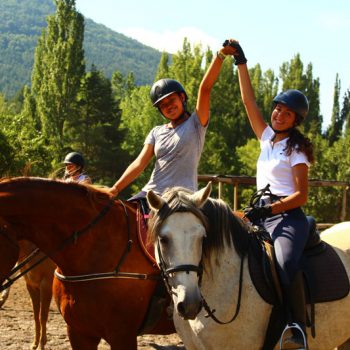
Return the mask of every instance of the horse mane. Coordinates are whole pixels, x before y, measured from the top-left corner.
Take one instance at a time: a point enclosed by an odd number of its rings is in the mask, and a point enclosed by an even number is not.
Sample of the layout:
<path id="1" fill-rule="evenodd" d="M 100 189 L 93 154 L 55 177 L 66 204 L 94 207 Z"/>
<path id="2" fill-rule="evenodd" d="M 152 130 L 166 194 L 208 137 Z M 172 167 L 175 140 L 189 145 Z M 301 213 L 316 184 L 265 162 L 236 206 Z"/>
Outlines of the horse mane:
<path id="1" fill-rule="evenodd" d="M 64 189 L 73 193 L 80 195 L 87 196 L 89 200 L 93 202 L 100 201 L 104 201 L 111 198 L 111 195 L 107 191 L 100 187 L 94 185 L 88 184 L 81 184 L 73 182 L 68 183 L 64 181 L 59 179 L 55 179 L 35 177 L 9 177 L 5 178 L 0 178 L 0 186 L 15 185 L 19 190 L 20 186 L 25 187 L 38 187 L 38 189 L 42 188 L 43 186 L 47 186 L 51 187 L 52 191 L 59 193 Z"/>
<path id="2" fill-rule="evenodd" d="M 210 256 L 212 251 L 217 250 L 221 251 L 226 243 L 229 246 L 233 245 L 239 256 L 244 256 L 248 250 L 249 238 L 247 226 L 238 218 L 234 215 L 230 207 L 224 201 L 216 199 L 210 198 L 206 201 L 202 207 L 198 208 L 187 196 L 193 192 L 180 187 L 175 187 L 166 191 L 162 197 L 166 202 L 161 209 L 156 212 L 152 210 L 149 225 L 149 239 L 151 243 L 155 242 L 158 236 L 160 228 L 164 222 L 172 213 L 179 212 L 190 212 L 201 220 L 206 230 L 206 237 L 203 242 L 203 253 L 206 258 Z"/>

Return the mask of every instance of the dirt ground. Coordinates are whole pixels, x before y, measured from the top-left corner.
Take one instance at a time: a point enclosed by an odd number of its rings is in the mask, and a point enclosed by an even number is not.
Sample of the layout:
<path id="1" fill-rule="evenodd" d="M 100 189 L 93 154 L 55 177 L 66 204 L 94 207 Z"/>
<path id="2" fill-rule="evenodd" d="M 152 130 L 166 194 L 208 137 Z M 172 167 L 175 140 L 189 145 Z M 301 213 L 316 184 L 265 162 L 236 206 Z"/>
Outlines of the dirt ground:
<path id="1" fill-rule="evenodd" d="M 21 278 L 11 287 L 10 294 L 7 301 L 0 310 L 0 349 L 13 350 L 25 350 L 30 349 L 34 336 L 34 324 L 31 303 L 29 295 L 26 289 L 24 279 Z M 52 301 L 50 309 L 48 325 L 47 326 L 47 336 L 48 340 L 46 350 L 67 350 L 71 349 L 67 335 L 65 322 L 57 310 L 55 303 Z M 138 350 L 186 350 L 177 334 L 173 334 L 168 336 L 161 336 L 147 335 L 138 337 Z M 98 350 L 105 350 L 110 349 L 108 344 L 102 341 L 99 346 Z"/>

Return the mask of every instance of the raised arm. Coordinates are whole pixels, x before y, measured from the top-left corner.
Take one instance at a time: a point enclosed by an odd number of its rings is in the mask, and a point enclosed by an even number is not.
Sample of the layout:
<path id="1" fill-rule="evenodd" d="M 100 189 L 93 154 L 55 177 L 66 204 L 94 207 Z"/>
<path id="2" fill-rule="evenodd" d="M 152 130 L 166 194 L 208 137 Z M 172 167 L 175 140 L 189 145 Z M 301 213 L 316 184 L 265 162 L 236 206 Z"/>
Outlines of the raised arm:
<path id="1" fill-rule="evenodd" d="M 127 168 L 122 175 L 110 189 L 109 192 L 113 195 L 117 195 L 126 187 L 140 175 L 140 174 L 146 167 L 148 165 L 154 154 L 154 146 L 146 143 L 138 156 Z"/>
<path id="2" fill-rule="evenodd" d="M 260 139 L 263 132 L 267 125 L 263 118 L 263 117 L 259 108 L 257 105 L 248 70 L 246 64 L 238 65 L 238 72 L 240 88 L 242 100 L 244 105 L 252 128 L 254 132 L 258 139 Z"/>
<path id="3" fill-rule="evenodd" d="M 248 70 L 246 63 L 247 61 L 244 55 L 244 53 L 240 45 L 236 40 L 231 39 L 226 41 L 225 40 L 226 47 L 228 46 L 233 49 L 233 55 L 235 59 L 235 63 L 238 68 L 238 72 L 240 88 L 242 100 L 244 105 L 251 125 L 254 132 L 258 139 L 260 139 L 263 132 L 267 125 L 256 102 L 255 96 L 251 82 Z"/>
<path id="4" fill-rule="evenodd" d="M 226 56 L 233 52 L 227 47 L 223 47 L 214 57 L 202 80 L 199 88 L 196 107 L 196 111 L 201 124 L 204 126 L 206 126 L 209 120 L 210 112 L 210 96 L 212 88 L 219 74 L 224 60 Z"/>

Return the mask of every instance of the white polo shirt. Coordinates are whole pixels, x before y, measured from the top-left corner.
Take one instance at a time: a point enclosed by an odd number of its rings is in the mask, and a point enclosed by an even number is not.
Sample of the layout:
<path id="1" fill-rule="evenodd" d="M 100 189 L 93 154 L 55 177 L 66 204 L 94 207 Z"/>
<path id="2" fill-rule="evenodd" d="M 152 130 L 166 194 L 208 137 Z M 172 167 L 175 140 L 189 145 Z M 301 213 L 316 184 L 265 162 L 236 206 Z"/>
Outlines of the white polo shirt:
<path id="1" fill-rule="evenodd" d="M 287 156 L 285 151 L 288 138 L 282 140 L 278 142 L 272 143 L 272 140 L 275 135 L 273 129 L 269 126 L 267 126 L 262 134 L 260 142 L 261 152 L 257 164 L 257 189 L 259 190 L 263 188 L 268 184 L 270 184 L 270 189 L 273 194 L 280 196 L 287 196 L 292 194 L 295 192 L 295 188 L 292 173 L 292 167 L 298 164 L 303 163 L 310 167 L 310 164 L 305 153 L 294 150 L 292 151 L 291 155 Z"/>

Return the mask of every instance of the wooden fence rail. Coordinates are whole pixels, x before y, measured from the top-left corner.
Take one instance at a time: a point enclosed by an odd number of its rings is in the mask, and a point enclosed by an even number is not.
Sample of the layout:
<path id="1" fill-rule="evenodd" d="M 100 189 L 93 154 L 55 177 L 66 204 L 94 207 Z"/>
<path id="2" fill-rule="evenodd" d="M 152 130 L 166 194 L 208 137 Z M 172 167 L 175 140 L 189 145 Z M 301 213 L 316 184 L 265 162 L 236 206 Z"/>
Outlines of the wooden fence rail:
<path id="1" fill-rule="evenodd" d="M 238 185 L 256 185 L 256 178 L 248 176 L 222 175 L 198 175 L 198 182 L 207 182 L 211 181 L 214 183 L 218 183 L 218 197 L 222 199 L 222 192 L 223 184 L 228 184 L 233 186 L 233 210 L 238 210 Z M 345 221 L 346 216 L 347 202 L 347 191 L 349 190 L 350 184 L 349 182 L 342 181 L 326 180 L 315 180 L 309 179 L 309 186 L 314 187 L 342 187 L 342 207 L 340 215 L 340 221 Z"/>

